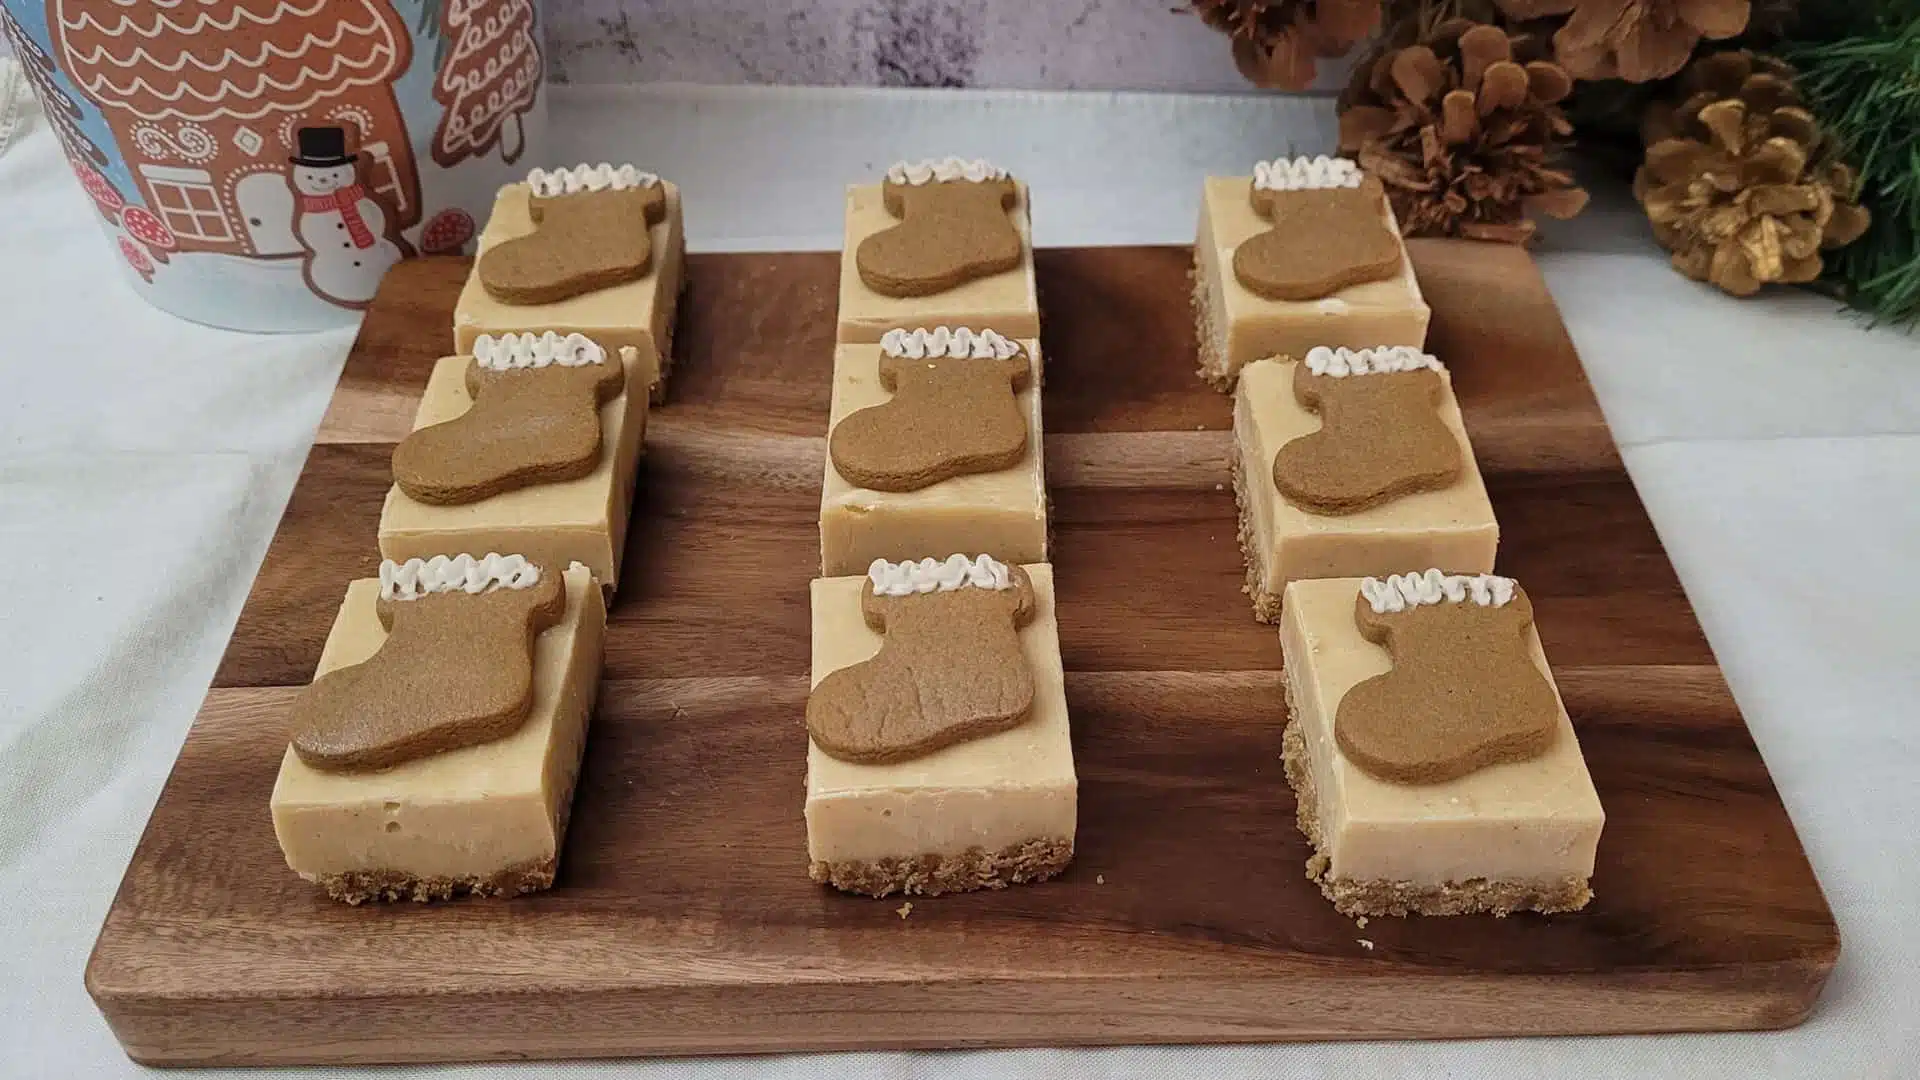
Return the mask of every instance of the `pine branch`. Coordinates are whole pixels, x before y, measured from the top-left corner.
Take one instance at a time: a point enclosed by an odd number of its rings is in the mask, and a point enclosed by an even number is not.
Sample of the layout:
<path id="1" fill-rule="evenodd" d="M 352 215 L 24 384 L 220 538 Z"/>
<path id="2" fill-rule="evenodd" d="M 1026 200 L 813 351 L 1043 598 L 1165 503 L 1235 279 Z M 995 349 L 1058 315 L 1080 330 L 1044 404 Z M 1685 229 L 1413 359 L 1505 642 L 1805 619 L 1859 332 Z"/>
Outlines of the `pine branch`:
<path id="1" fill-rule="evenodd" d="M 1859 169 L 1862 202 L 1874 216 L 1867 235 L 1828 258 L 1829 282 L 1849 303 L 1869 313 L 1877 321 L 1903 326 L 1920 325 L 1920 0 L 1883 0 L 1858 5 L 1859 33 L 1829 41 L 1789 44 L 1782 52 L 1800 71 L 1799 85 L 1819 121 L 1837 140 L 1844 156 Z"/>

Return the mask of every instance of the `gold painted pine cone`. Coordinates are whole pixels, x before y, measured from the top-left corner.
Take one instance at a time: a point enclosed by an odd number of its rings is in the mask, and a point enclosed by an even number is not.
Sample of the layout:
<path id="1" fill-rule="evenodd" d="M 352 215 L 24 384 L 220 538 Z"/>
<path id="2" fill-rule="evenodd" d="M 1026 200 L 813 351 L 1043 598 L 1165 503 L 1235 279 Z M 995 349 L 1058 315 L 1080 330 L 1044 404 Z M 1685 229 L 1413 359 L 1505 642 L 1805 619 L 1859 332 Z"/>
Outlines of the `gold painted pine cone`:
<path id="1" fill-rule="evenodd" d="M 1567 219 L 1581 212 L 1589 198 L 1569 173 L 1556 167 L 1561 142 L 1572 130 L 1560 104 L 1572 90 L 1572 81 L 1561 67 L 1546 60 L 1517 61 L 1514 39 L 1497 27 L 1456 19 L 1441 23 L 1423 43 L 1386 52 L 1357 70 L 1344 98 L 1340 124 L 1341 147 L 1384 182 L 1403 231 L 1408 236 L 1452 236 L 1517 243 L 1528 241 L 1536 229 L 1529 212 Z"/>
<path id="2" fill-rule="evenodd" d="M 1793 89 L 1791 69 L 1773 60 L 1731 51 L 1700 60 L 1682 77 L 1679 101 L 1663 103 L 1650 110 L 1642 128 L 1648 144 L 1646 160 L 1635 176 L 1634 191 L 1679 272 L 1739 296 L 1751 296 L 1768 283 L 1799 284 L 1817 280 L 1823 269 L 1822 251 L 1845 246 L 1865 232 L 1871 217 L 1856 201 L 1857 178 L 1849 167 L 1833 158 L 1828 141 Z"/>
<path id="3" fill-rule="evenodd" d="M 1776 58 L 1738 49 L 1705 56 L 1687 67 L 1670 94 L 1649 106 L 1642 121 L 1641 134 L 1646 147 L 1688 131 L 1701 110 L 1717 101 L 1737 98 L 1747 103 L 1751 109 L 1767 112 L 1786 107 L 1800 107 L 1804 104 L 1794 84 L 1795 72 L 1791 66 Z"/>

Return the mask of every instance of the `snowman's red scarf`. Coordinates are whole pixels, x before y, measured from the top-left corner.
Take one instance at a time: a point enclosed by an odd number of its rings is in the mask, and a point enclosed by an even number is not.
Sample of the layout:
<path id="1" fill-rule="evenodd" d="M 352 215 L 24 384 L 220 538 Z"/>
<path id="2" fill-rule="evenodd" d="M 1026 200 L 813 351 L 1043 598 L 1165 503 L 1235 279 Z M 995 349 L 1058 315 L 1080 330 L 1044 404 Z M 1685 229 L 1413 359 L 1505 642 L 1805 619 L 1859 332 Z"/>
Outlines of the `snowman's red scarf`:
<path id="1" fill-rule="evenodd" d="M 354 184 L 323 195 L 302 194 L 300 198 L 302 211 L 311 214 L 315 213 L 336 212 L 341 215 L 352 242 L 357 249 L 366 249 L 372 247 L 376 239 L 357 210 L 357 200 L 368 197 L 364 185 Z"/>

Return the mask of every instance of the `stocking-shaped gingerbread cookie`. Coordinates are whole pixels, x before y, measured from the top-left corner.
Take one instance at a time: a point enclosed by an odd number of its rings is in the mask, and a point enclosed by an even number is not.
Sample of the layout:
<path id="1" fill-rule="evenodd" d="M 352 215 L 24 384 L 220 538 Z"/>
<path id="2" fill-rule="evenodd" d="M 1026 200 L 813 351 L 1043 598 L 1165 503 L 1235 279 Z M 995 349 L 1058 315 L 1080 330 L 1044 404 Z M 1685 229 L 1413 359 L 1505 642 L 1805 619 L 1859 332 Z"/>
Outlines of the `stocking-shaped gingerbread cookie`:
<path id="1" fill-rule="evenodd" d="M 1023 241 L 1006 212 L 1018 202 L 1018 188 L 1005 172 L 985 162 L 950 158 L 939 161 L 894 164 L 882 188 L 885 207 L 900 223 L 865 238 L 856 249 L 856 268 L 862 280 L 874 291 L 892 297 L 916 297 L 937 294 L 982 277 L 1018 268 L 1023 258 Z"/>
<path id="2" fill-rule="evenodd" d="M 848 415 L 832 431 L 829 451 L 835 467 L 847 481 L 872 490 L 895 492 L 914 491 L 956 476 L 1007 469 L 1018 463 L 1026 453 L 1029 426 L 1016 397 L 1031 375 L 1031 361 L 1023 346 L 992 331 L 892 330 L 881 340 L 880 383 L 895 396 L 889 401 Z"/>
<path id="3" fill-rule="evenodd" d="M 1296 400 L 1321 417 L 1321 429 L 1285 443 L 1276 454 L 1271 471 L 1277 488 L 1292 504 L 1318 514 L 1351 514 L 1408 494 L 1444 488 L 1458 479 L 1463 464 L 1458 439 L 1442 420 L 1438 408 L 1443 386 L 1439 361 L 1410 347 L 1356 350 L 1319 348 L 1296 367 L 1293 387 Z"/>
<path id="4" fill-rule="evenodd" d="M 1560 712 L 1557 695 L 1533 659 L 1529 645 L 1533 614 L 1527 595 L 1508 578 L 1449 576 L 1436 569 L 1384 579 L 1365 578 L 1356 601 L 1356 625 L 1366 639 L 1384 645 L 1392 656 L 1393 670 L 1356 684 L 1341 700 L 1336 716 L 1335 740 L 1347 759 L 1379 779 L 1406 784 L 1437 783 L 1457 778 L 1494 764 L 1527 760 L 1547 751 L 1557 734 Z"/>
<path id="5" fill-rule="evenodd" d="M 542 337 L 530 335 L 481 336 L 465 376 L 473 407 L 451 420 L 414 431 L 395 448 L 392 465 L 396 484 L 415 501 L 438 505 L 471 503 L 526 486 L 570 480 L 591 473 L 600 461 L 603 438 L 599 407 L 622 392 L 627 366 L 623 359 L 609 359 L 598 345 L 576 333 L 563 338 L 550 332 Z"/>
<path id="6" fill-rule="evenodd" d="M 534 232 L 496 244 L 479 255 L 478 272 L 482 286 L 491 297 L 509 305 L 530 305 L 551 303 L 645 277 L 652 265 L 650 227 L 665 218 L 665 190 L 657 177 L 626 165 L 616 168 L 603 164 L 550 172 L 536 169 L 529 175 L 529 214 L 535 226 Z"/>
<path id="7" fill-rule="evenodd" d="M 931 559 L 897 565 L 877 559 L 861 596 L 866 624 L 886 636 L 879 654 L 863 662 L 828 674 L 813 690 L 807 702 L 807 728 L 815 744 L 833 757 L 864 765 L 912 759 L 960 742 L 1012 728 L 1027 719 L 1035 695 L 1034 681 L 1020 642 L 1019 629 L 1032 618 L 1036 602 L 1031 582 L 1022 568 L 1009 567 L 983 555 L 973 560 L 956 554 L 943 563 Z"/>
<path id="8" fill-rule="evenodd" d="M 1269 219 L 1273 227 L 1242 242 L 1233 253 L 1233 269 L 1243 287 L 1269 300 L 1300 301 L 1322 298 L 1354 285 L 1391 278 L 1401 270 L 1404 257 L 1399 239 L 1386 223 L 1384 190 L 1378 178 L 1363 174 L 1355 163 L 1344 158 L 1300 158 L 1258 163 L 1249 199 L 1254 210 Z"/>
<path id="9" fill-rule="evenodd" d="M 325 771 L 369 771 L 505 737 L 518 730 L 532 710 L 533 640 L 565 615 L 564 579 L 514 555 L 462 556 L 382 563 L 379 617 L 390 634 L 368 661 L 322 674 L 294 703 L 292 748 L 306 765 Z"/>

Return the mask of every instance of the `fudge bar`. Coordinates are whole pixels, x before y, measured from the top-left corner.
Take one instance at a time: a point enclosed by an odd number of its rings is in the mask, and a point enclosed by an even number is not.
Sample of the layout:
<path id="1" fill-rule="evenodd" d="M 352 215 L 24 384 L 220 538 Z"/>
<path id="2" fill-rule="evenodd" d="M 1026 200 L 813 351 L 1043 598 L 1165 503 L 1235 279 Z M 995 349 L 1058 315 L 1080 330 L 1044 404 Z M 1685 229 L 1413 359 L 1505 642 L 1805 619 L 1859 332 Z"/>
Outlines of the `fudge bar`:
<path id="1" fill-rule="evenodd" d="M 1240 510 L 1239 538 L 1247 564 L 1247 589 L 1259 621 L 1276 621 L 1286 583 L 1302 579 L 1383 575 L 1412 566 L 1439 565 L 1457 572 L 1484 573 L 1493 570 L 1499 529 L 1444 366 L 1416 349 L 1336 350 L 1321 347 L 1303 359 L 1259 360 L 1243 369 L 1235 393 L 1232 482 Z"/>
<path id="2" fill-rule="evenodd" d="M 435 366 L 416 414 L 413 433 L 395 449 L 395 483 L 386 495 L 377 535 L 382 556 L 401 561 L 452 551 L 517 551 L 544 565 L 584 564 L 605 589 L 616 588 L 648 410 L 647 395 L 641 392 L 649 369 L 632 346 L 610 356 L 582 335 L 546 334 L 478 338 L 473 357 L 443 357 Z M 560 418 L 571 414 L 574 439 L 564 439 Z M 565 452 L 568 441 L 579 444 L 571 459 Z"/>
<path id="3" fill-rule="evenodd" d="M 685 242 L 680 193 L 676 186 L 630 166 L 603 165 L 532 171 L 527 182 L 503 186 L 478 241 L 479 255 L 458 299 L 454 317 L 455 352 L 468 353 L 479 336 L 548 331 L 584 334 L 612 355 L 629 346 L 638 354 L 640 396 L 661 402 L 673 362 L 672 343 L 678 298 L 683 286 Z"/>
<path id="4" fill-rule="evenodd" d="M 1511 579 L 1429 572 L 1394 577 L 1297 581 L 1287 587 L 1281 631 L 1289 719 L 1282 739 L 1286 775 L 1296 794 L 1299 825 L 1314 848 L 1307 872 L 1341 913 L 1351 916 L 1575 911 L 1586 905 L 1604 814 L 1533 625 L 1531 603 Z"/>
<path id="5" fill-rule="evenodd" d="M 1221 391 L 1230 390 L 1239 372 L 1254 360 L 1279 355 L 1302 357 L 1313 347 L 1423 346 L 1431 315 L 1399 237 L 1398 225 L 1379 182 L 1345 159 L 1300 158 L 1258 163 L 1253 177 L 1210 177 L 1205 180 L 1194 258 L 1193 295 L 1202 378 Z"/>
<path id="6" fill-rule="evenodd" d="M 517 556 L 460 557 L 383 565 L 380 578 L 352 581 L 325 645 L 314 679 L 294 705 L 293 732 L 270 801 L 275 831 L 290 868 L 343 902 L 445 899 L 459 894 L 510 895 L 548 888 L 554 879 L 601 668 L 606 613 L 600 590 L 582 565 L 554 574 Z"/>
<path id="7" fill-rule="evenodd" d="M 822 576 L 863 574 L 875 559 L 899 560 L 942 549 L 981 552 L 1011 564 L 1041 563 L 1047 560 L 1047 508 L 1042 457 L 1040 357 L 1037 341 L 1013 341 L 994 332 L 941 328 L 890 331 L 879 344 L 848 344 L 837 347 L 820 522 Z"/>
<path id="8" fill-rule="evenodd" d="M 1074 849 L 1077 791 L 1055 617 L 1052 569 L 1044 563 L 1013 568 L 988 558 L 955 556 L 944 562 L 876 563 L 867 576 L 816 579 L 812 584 L 812 693 L 809 699 L 805 814 L 812 879 L 846 891 L 876 896 L 899 892 L 930 895 L 1044 880 L 1066 868 Z"/>
<path id="9" fill-rule="evenodd" d="M 889 329 L 939 326 L 991 327 L 1010 338 L 1030 340 L 1040 336 L 1027 187 L 985 161 L 944 160 L 894 163 L 882 183 L 848 188 L 838 310 L 838 341 L 876 343 Z"/>

